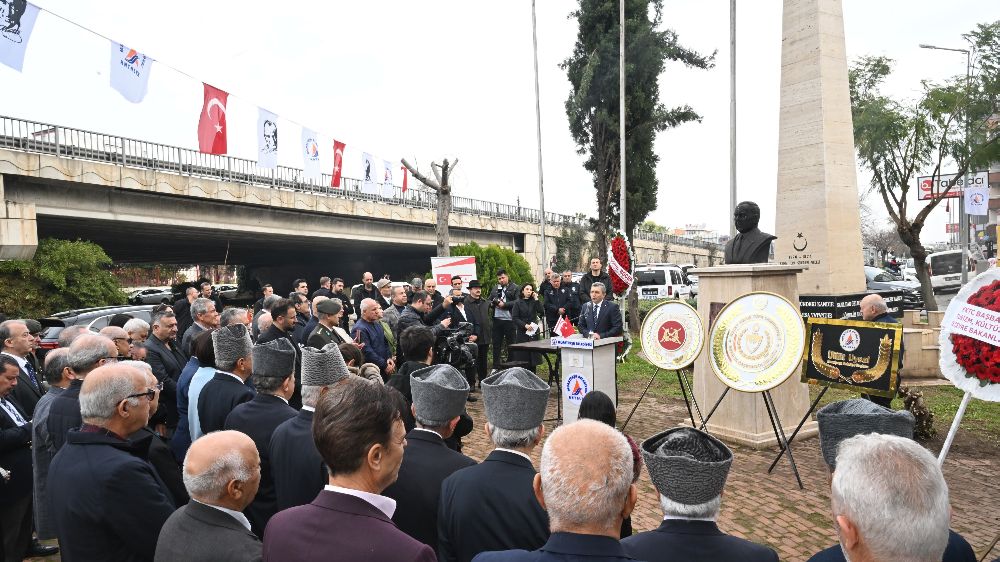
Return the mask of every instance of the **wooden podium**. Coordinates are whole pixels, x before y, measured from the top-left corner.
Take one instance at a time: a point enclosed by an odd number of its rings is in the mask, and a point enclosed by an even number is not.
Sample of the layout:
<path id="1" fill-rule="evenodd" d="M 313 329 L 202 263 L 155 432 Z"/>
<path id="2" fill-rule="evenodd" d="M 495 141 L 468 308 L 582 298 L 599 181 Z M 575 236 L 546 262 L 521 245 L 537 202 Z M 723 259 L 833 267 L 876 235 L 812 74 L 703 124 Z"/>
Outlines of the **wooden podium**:
<path id="1" fill-rule="evenodd" d="M 609 396 L 617 406 L 617 381 L 615 356 L 616 344 L 622 341 L 623 337 L 612 337 L 595 340 L 579 337 L 552 338 L 550 343 L 560 349 L 561 374 L 560 397 L 562 408 L 563 423 L 571 423 L 577 420 L 580 402 L 586 394 L 594 390 L 600 390 Z"/>

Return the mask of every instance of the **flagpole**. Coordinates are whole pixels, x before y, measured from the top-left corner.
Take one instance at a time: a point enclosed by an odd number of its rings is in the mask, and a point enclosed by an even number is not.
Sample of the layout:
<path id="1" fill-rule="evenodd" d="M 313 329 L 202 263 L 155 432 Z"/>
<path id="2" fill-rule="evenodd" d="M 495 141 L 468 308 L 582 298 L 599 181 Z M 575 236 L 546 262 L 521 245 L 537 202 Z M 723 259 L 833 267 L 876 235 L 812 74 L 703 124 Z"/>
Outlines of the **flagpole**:
<path id="1" fill-rule="evenodd" d="M 626 115 L 625 110 L 625 0 L 619 0 L 619 14 L 620 22 L 619 37 L 620 41 L 619 58 L 619 129 L 620 157 L 619 171 L 620 191 L 620 229 L 627 236 L 631 237 L 632 233 L 626 232 L 626 174 L 625 119 Z"/>
<path id="2" fill-rule="evenodd" d="M 736 152 L 737 148 L 736 127 L 736 6 L 736 0 L 730 0 L 730 109 L 730 192 L 729 196 L 730 202 L 729 209 L 731 213 L 737 203 L 737 169 Z M 734 222 L 730 220 L 730 236 L 735 238 L 736 232 Z"/>
<path id="3" fill-rule="evenodd" d="M 548 265 L 546 234 L 546 222 L 544 198 L 542 148 L 540 118 L 540 97 L 539 88 L 538 53 L 536 10 L 536 1 L 532 0 L 532 30 L 533 44 L 534 78 L 536 117 L 537 155 L 538 177 L 540 216 L 541 266 L 543 273 Z"/>

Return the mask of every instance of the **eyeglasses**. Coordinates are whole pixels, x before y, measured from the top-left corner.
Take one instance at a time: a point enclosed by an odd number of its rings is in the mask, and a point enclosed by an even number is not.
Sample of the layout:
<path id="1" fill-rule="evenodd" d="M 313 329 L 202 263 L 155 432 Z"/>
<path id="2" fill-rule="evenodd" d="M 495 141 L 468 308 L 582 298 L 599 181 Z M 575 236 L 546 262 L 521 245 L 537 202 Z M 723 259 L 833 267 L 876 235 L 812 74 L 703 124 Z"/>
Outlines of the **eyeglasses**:
<path id="1" fill-rule="evenodd" d="M 155 389 L 150 389 L 144 392 L 132 394 L 125 397 L 122 401 L 124 401 L 133 398 L 146 397 L 148 401 L 152 401 L 156 396 L 157 390 Z"/>
<path id="2" fill-rule="evenodd" d="M 128 344 L 132 344 L 133 343 L 133 339 L 129 337 L 130 338 L 122 337 L 115 337 L 117 338 L 112 338 L 113 341 L 124 341 L 128 343 Z"/>

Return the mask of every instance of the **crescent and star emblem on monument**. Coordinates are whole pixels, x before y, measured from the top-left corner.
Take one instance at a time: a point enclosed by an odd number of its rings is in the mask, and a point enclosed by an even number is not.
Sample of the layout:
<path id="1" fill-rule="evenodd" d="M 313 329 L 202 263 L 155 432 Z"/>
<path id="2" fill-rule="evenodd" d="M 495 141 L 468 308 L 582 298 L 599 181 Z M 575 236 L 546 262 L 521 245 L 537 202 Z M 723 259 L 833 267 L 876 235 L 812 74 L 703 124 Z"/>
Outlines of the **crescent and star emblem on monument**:
<path id="1" fill-rule="evenodd" d="M 808 244 L 807 238 L 800 232 L 799 232 L 792 242 L 793 248 L 799 252 L 803 251 L 807 248 Z"/>

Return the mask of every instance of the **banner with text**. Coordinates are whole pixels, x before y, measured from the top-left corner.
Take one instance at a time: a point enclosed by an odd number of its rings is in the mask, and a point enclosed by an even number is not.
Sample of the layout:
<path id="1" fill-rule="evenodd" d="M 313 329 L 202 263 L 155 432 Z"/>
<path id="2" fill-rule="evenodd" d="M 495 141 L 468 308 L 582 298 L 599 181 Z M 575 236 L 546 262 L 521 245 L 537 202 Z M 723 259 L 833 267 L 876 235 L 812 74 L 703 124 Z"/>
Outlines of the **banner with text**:
<path id="1" fill-rule="evenodd" d="M 816 318 L 807 318 L 806 328 L 809 338 L 806 345 L 802 365 L 802 382 L 826 386 L 889 398 L 894 397 L 898 388 L 902 337 L 902 325 L 897 323 L 882 323 L 853 320 L 840 320 Z"/>

